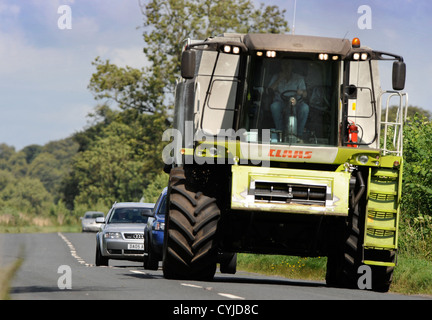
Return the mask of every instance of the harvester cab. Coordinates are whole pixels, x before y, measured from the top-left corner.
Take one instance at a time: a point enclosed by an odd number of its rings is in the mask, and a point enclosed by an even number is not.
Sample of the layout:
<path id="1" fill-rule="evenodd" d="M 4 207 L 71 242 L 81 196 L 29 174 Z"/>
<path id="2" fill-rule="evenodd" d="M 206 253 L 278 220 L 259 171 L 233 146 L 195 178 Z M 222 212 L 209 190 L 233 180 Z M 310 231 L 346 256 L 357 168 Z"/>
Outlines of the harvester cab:
<path id="1" fill-rule="evenodd" d="M 254 133 L 245 135 L 248 142 L 263 138 L 263 129 L 270 132 L 270 143 L 275 144 L 366 147 L 376 149 L 380 147 L 381 99 L 387 94 L 391 95 L 390 100 L 402 109 L 406 104 L 407 95 L 398 91 L 403 90 L 405 83 L 405 64 L 402 57 L 392 54 L 376 51 L 360 46 L 360 40 L 356 37 L 351 43 L 347 40 L 315 37 L 266 34 L 252 34 L 248 35 L 228 35 L 218 38 L 211 38 L 204 42 L 189 41 L 183 54 L 182 75 L 185 79 L 196 77 L 197 101 L 193 114 L 195 129 L 214 135 L 221 130 L 244 129 L 248 132 L 257 130 L 258 135 Z M 394 60 L 392 77 L 393 91 L 382 91 L 380 84 L 378 61 Z M 398 114 L 398 118 L 384 123 L 402 122 L 404 114 Z M 198 70 L 194 69 L 199 58 Z M 391 100 L 395 95 L 399 102 Z"/>

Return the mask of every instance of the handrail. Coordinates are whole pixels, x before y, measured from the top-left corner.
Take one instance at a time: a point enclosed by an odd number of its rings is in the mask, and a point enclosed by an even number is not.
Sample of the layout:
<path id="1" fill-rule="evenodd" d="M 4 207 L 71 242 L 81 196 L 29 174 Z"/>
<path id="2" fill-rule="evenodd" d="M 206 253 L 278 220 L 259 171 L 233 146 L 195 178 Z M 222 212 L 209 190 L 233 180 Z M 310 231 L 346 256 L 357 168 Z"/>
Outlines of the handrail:
<path id="1" fill-rule="evenodd" d="M 383 155 L 391 154 L 395 154 L 397 156 L 402 156 L 403 150 L 403 126 L 406 120 L 407 115 L 408 103 L 408 94 L 403 92 L 395 91 L 383 91 L 379 98 L 379 104 L 380 106 L 384 94 L 389 94 L 386 101 L 385 107 L 385 117 L 384 121 L 381 121 L 381 128 L 383 136 L 383 142 L 381 147 Z M 394 121 L 389 121 L 389 115 L 390 101 L 394 96 L 399 96 L 399 103 L 396 115 Z M 387 145 L 389 140 L 391 139 L 391 135 L 393 135 L 392 140 L 392 144 L 393 150 L 389 149 Z M 392 128 L 394 130 L 388 130 Z"/>

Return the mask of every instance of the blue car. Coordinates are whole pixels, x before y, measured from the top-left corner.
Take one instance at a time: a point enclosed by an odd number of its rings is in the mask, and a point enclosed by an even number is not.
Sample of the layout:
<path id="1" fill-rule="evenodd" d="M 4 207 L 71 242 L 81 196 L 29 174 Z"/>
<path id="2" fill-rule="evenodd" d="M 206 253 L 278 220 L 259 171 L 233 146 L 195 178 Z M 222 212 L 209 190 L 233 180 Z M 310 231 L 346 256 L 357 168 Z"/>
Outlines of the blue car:
<path id="1" fill-rule="evenodd" d="M 147 226 L 144 231 L 144 268 L 150 270 L 157 270 L 159 263 L 162 259 L 162 251 L 164 239 L 165 215 L 167 211 L 167 188 L 164 188 L 159 197 L 155 205 L 154 210 L 154 215 L 147 220 Z"/>

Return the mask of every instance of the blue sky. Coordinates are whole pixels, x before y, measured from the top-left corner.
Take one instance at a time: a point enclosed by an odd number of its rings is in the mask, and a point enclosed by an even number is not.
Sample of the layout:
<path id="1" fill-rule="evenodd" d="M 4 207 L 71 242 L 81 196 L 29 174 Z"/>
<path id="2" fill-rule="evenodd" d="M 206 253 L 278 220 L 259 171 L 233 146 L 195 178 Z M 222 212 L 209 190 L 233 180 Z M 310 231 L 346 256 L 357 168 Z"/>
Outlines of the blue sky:
<path id="1" fill-rule="evenodd" d="M 30 144 L 44 144 L 48 142 L 65 138 L 82 129 L 88 124 L 87 114 L 93 110 L 97 103 L 87 88 L 91 74 L 95 71 L 91 63 L 97 55 L 122 66 L 128 65 L 139 68 L 145 65 L 145 58 L 142 52 L 143 45 L 142 30 L 136 29 L 142 24 L 142 17 L 137 0 L 0 0 L 0 142 L 13 146 L 18 150 Z M 404 56 L 407 66 L 407 83 L 406 90 L 409 94 L 411 104 L 432 111 L 432 102 L 427 98 L 432 87 L 432 57 L 432 45 L 429 39 L 432 28 L 432 0 L 359 0 L 355 1 L 333 0 L 297 0 L 295 34 L 351 38 L 359 36 L 363 44 L 378 50 L 391 52 Z M 254 0 L 258 4 L 274 5 L 287 10 L 286 17 L 292 27 L 294 0 Z M 58 21 L 61 16 L 57 11 L 60 5 L 69 5 L 72 11 L 72 29 L 59 29 Z M 371 7 L 371 29 L 359 30 L 358 19 L 363 15 L 357 12 L 362 4 Z"/>

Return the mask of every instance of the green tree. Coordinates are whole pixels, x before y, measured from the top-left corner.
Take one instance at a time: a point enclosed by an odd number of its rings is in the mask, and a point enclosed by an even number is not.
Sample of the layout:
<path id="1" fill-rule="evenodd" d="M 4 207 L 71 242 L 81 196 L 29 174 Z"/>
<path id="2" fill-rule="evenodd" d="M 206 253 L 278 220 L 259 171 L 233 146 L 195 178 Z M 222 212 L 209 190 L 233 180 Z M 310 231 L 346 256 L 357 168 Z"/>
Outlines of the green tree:
<path id="1" fill-rule="evenodd" d="M 54 198 L 56 203 L 61 197 L 61 192 L 62 182 L 65 176 L 69 174 L 71 161 L 78 149 L 78 144 L 71 138 L 61 140 L 50 142 L 43 146 L 37 146 L 33 145 L 23 149 L 23 152 L 27 154 L 27 159 L 30 159 L 27 166 L 27 176 L 40 180 L 43 184 L 45 188 Z"/>
<path id="2" fill-rule="evenodd" d="M 408 120 L 404 127 L 404 165 L 403 180 L 401 230 L 400 246 L 402 251 L 408 255 L 424 257 L 430 260 L 432 248 L 432 152 L 430 148 L 432 141 L 432 123 L 429 117 L 421 113 L 408 118 Z"/>
<path id="3" fill-rule="evenodd" d="M 103 128 L 98 136 L 89 144 L 87 149 L 77 155 L 74 161 L 72 174 L 67 182 L 65 191 L 66 195 L 65 200 L 70 208 L 77 203 L 92 206 L 102 200 L 106 206 L 111 206 L 114 201 L 139 201 L 142 196 L 142 191 L 153 179 L 162 167 L 161 151 L 162 145 L 153 142 L 160 140 L 160 134 L 165 119 L 158 114 L 150 115 L 141 114 L 131 111 L 121 113 L 122 121 L 115 121 Z M 133 119 L 123 120 L 124 117 Z"/>
<path id="4" fill-rule="evenodd" d="M 26 156 L 26 161 L 28 164 L 32 162 L 42 150 L 42 146 L 34 144 L 27 146 L 21 150 Z"/>
<path id="5" fill-rule="evenodd" d="M 0 192 L 2 192 L 5 188 L 8 185 L 13 182 L 15 182 L 15 177 L 14 179 L 13 174 L 6 170 L 0 170 Z"/>
<path id="6" fill-rule="evenodd" d="M 21 178 L 16 178 L 9 182 L 6 186 L 0 193 L 0 198 L 3 202 L 3 205 L 21 210 L 26 213 L 42 214 L 48 212 L 48 209 L 53 200 L 51 195 L 46 190 L 43 185 L 39 180 L 28 177 L 19 177 Z"/>
<path id="7" fill-rule="evenodd" d="M 152 203 L 152 202 L 156 202 L 160 194 L 164 187 L 167 187 L 168 183 L 169 176 L 164 172 L 160 172 L 154 179 L 147 187 L 144 191 L 143 194 L 144 201 Z"/>
<path id="8" fill-rule="evenodd" d="M 158 88 L 164 88 L 165 93 L 173 94 L 174 90 L 174 84 L 179 74 L 182 48 L 185 44 L 184 41 L 188 38 L 204 40 L 208 37 L 215 36 L 228 32 L 246 33 L 251 32 L 281 33 L 289 31 L 288 24 L 284 17 L 285 10 L 281 10 L 276 6 L 267 6 L 263 4 L 256 8 L 253 1 L 247 0 L 222 0 L 218 1 L 206 0 L 151 0 L 144 3 L 140 0 L 140 5 L 143 16 L 143 36 L 145 44 L 144 52 L 151 64 L 150 71 L 151 76 L 164 84 Z"/>
<path id="9" fill-rule="evenodd" d="M 56 192 L 60 186 L 62 174 L 62 172 L 59 166 L 58 162 L 53 154 L 45 152 L 38 155 L 31 163 L 28 168 L 28 175 L 35 178 L 39 179 L 43 184 L 46 190 L 52 193 Z"/>
<path id="10" fill-rule="evenodd" d="M 11 155 L 11 156 L 8 161 L 8 166 L 10 171 L 14 173 L 14 175 L 18 177 L 22 177 L 26 176 L 28 168 L 27 157 L 26 153 L 22 152 L 24 151 L 20 151 Z"/>
<path id="11" fill-rule="evenodd" d="M 4 144 L 0 145 L 0 202 L 2 206 L 2 213 L 19 212 L 25 215 L 27 214 L 48 215 L 51 208 L 60 196 L 60 189 L 62 181 L 70 170 L 70 162 L 77 150 L 77 144 L 70 138 L 51 142 L 44 146 L 32 145 L 25 147 L 20 152 L 15 152 L 15 149 Z"/>
<path id="12" fill-rule="evenodd" d="M 426 117 L 427 119 L 431 119 L 432 117 L 432 112 L 416 106 L 413 106 L 409 105 L 407 111 L 407 118 L 412 119 L 416 114 L 422 116 Z M 395 119 L 398 111 L 398 106 L 391 106 L 388 111 L 388 120 Z M 381 114 L 381 121 L 385 121 L 385 110 L 383 110 Z"/>
<path id="13" fill-rule="evenodd" d="M 432 144 L 432 122 L 427 118 L 417 114 L 409 118 L 404 128 L 404 161 L 405 159 L 403 178 L 404 179 L 402 203 L 404 214 L 413 217 L 420 215 L 432 215 L 432 152 L 430 148 Z"/>
<path id="14" fill-rule="evenodd" d="M 153 113 L 162 109 L 163 101 L 163 92 L 161 82 L 156 81 L 154 77 L 148 76 L 145 69 L 138 69 L 127 66 L 124 68 L 111 64 L 109 60 L 102 61 L 98 56 L 93 63 L 96 68 L 96 72 L 92 75 L 88 88 L 93 92 L 96 100 L 102 100 L 106 102 L 115 102 L 118 107 L 122 110 L 133 109 L 141 113 Z M 106 109 L 107 105 L 105 103 L 105 109 L 100 109 L 108 115 Z M 103 116 L 100 112 L 98 115 Z"/>
<path id="15" fill-rule="evenodd" d="M 0 143 L 0 169 L 9 169 L 9 165 L 8 163 L 11 157 L 16 153 L 15 148 L 6 144 L 2 143 L 1 145 Z"/>

